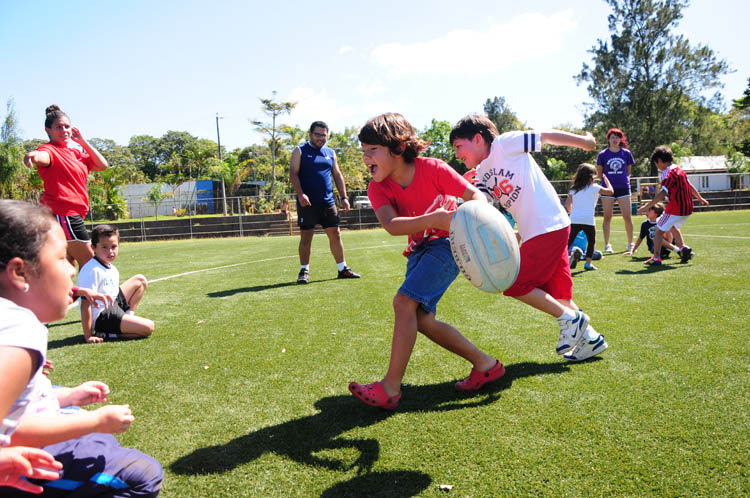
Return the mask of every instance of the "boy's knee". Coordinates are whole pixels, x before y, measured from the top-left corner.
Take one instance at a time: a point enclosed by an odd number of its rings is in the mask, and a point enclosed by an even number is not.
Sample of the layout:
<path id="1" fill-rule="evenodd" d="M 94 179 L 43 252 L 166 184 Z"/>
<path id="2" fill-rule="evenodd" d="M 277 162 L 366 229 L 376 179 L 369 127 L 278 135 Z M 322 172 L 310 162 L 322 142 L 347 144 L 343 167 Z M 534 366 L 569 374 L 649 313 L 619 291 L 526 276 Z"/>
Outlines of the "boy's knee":
<path id="1" fill-rule="evenodd" d="M 400 293 L 397 293 L 393 300 L 393 308 L 396 313 L 405 312 L 415 312 L 418 305 L 418 303 L 412 299 Z"/>
<path id="2" fill-rule="evenodd" d="M 148 282 L 147 278 L 143 275 L 142 274 L 138 274 L 133 277 L 143 290 L 146 290 L 148 286 Z"/>
<path id="3" fill-rule="evenodd" d="M 159 495 L 161 489 L 164 476 L 164 471 L 160 463 L 152 457 L 136 450 L 131 450 L 133 457 L 125 466 L 123 470 L 118 477 L 129 485 L 130 489 L 126 492 L 132 492 L 132 496 L 142 496 L 155 497 Z M 130 496 L 127 493 L 123 496 Z"/>

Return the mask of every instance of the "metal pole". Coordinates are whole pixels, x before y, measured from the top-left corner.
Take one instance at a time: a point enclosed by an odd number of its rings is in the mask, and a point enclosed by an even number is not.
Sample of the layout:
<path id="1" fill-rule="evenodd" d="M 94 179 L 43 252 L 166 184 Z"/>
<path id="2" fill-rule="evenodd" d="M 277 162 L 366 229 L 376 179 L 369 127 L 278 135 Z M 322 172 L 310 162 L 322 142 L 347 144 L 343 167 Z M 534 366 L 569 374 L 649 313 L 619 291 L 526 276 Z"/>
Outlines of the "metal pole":
<path id="1" fill-rule="evenodd" d="M 223 117 L 219 117 L 217 111 L 216 116 L 217 142 L 218 148 L 218 152 L 219 160 L 222 161 L 222 154 L 220 141 L 219 126 L 219 119 L 223 119 Z M 227 217 L 227 209 L 225 187 L 224 178 L 222 174 L 221 183 L 222 189 L 223 211 L 223 215 Z"/>

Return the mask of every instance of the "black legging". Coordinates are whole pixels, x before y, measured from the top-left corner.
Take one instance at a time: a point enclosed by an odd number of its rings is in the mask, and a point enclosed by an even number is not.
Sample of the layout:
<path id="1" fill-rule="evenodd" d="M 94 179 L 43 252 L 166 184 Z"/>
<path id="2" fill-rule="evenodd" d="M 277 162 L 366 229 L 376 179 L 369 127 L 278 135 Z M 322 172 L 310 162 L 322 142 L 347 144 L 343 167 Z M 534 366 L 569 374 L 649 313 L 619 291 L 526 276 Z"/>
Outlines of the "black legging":
<path id="1" fill-rule="evenodd" d="M 592 258 L 595 249 L 596 237 L 596 229 L 594 225 L 578 224 L 571 224 L 570 233 L 568 243 L 568 248 L 570 248 L 580 231 L 584 232 L 587 238 L 586 258 Z"/>

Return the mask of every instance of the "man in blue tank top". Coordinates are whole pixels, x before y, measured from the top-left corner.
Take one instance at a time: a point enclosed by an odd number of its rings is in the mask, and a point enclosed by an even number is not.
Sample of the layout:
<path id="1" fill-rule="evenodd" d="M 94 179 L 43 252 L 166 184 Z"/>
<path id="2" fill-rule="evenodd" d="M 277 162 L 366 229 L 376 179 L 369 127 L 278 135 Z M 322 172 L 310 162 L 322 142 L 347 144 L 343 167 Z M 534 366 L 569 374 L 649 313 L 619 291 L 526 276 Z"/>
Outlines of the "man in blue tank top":
<path id="1" fill-rule="evenodd" d="M 330 248 L 338 267 L 338 278 L 361 278 L 346 265 L 343 245 L 340 235 L 339 224 L 340 220 L 333 193 L 334 181 L 342 201 L 342 207 L 346 213 L 350 210 L 344 179 L 338 166 L 334 149 L 325 146 L 328 135 L 328 127 L 323 121 L 314 121 L 310 127 L 309 141 L 293 150 L 290 161 L 290 179 L 297 195 L 298 223 L 301 235 L 299 247 L 300 269 L 297 284 L 305 284 L 309 282 L 309 265 L 314 228 L 318 224 L 322 226 L 329 239 Z"/>

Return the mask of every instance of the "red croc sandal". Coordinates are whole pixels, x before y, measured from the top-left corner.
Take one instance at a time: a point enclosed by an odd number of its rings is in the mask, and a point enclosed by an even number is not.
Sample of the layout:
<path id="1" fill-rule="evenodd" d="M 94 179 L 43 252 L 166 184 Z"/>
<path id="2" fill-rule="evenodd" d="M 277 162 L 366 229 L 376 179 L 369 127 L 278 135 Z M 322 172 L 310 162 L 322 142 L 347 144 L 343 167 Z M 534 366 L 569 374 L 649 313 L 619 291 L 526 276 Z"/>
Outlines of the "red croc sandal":
<path id="1" fill-rule="evenodd" d="M 380 381 L 365 385 L 361 385 L 355 382 L 349 383 L 349 389 L 356 398 L 369 405 L 380 407 L 390 410 L 395 410 L 401 397 L 401 393 L 391 397 L 388 396 Z"/>
<path id="2" fill-rule="evenodd" d="M 496 360 L 496 364 L 491 369 L 486 372 L 480 372 L 472 368 L 470 376 L 460 381 L 455 384 L 455 389 L 464 392 L 470 392 L 478 390 L 487 383 L 499 379 L 504 375 L 505 371 L 503 364 Z"/>

